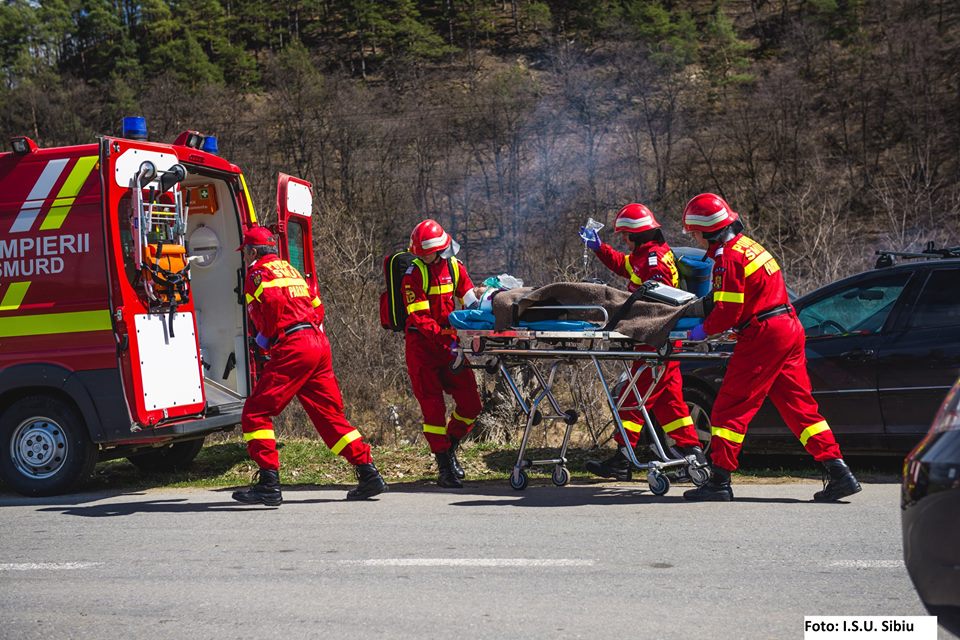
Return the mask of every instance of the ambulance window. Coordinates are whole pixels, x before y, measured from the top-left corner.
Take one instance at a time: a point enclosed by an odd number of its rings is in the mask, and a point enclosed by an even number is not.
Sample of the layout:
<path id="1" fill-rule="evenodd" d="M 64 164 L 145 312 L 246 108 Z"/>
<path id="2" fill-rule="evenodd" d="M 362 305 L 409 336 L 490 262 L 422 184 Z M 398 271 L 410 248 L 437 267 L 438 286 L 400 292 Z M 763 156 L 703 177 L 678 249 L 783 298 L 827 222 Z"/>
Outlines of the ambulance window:
<path id="1" fill-rule="evenodd" d="M 298 221 L 290 220 L 287 226 L 287 237 L 289 260 L 290 264 L 302 274 L 306 276 L 305 270 L 304 253 L 305 249 L 304 244 L 304 232 L 303 227 Z"/>

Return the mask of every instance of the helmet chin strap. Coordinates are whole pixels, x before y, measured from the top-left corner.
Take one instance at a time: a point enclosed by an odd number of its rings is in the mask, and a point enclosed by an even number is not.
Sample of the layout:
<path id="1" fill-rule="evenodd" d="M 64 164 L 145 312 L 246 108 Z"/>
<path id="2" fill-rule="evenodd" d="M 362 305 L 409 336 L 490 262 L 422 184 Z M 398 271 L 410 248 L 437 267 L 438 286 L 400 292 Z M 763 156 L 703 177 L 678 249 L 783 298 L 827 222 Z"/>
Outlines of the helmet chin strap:
<path id="1" fill-rule="evenodd" d="M 722 244 L 727 242 L 736 236 L 739 232 L 743 230 L 743 226 L 738 219 L 729 225 L 710 234 L 704 234 L 704 238 L 711 244 Z"/>

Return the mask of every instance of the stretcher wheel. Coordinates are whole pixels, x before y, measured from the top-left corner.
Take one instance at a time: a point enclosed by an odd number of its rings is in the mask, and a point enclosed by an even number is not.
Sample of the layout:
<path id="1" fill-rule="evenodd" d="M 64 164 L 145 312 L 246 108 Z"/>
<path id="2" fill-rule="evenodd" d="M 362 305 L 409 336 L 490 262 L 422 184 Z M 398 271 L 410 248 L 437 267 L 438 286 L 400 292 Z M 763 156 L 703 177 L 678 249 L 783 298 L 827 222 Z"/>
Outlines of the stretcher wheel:
<path id="1" fill-rule="evenodd" d="M 528 476 L 524 470 L 515 470 L 510 477 L 510 486 L 514 489 L 520 491 L 524 490 L 528 484 Z"/>
<path id="2" fill-rule="evenodd" d="M 687 471 L 690 478 L 694 485 L 699 487 L 707 483 L 710 477 L 709 468 L 690 466 Z"/>
<path id="3" fill-rule="evenodd" d="M 579 418 L 578 413 L 574 410 L 567 410 L 565 414 L 564 422 L 569 425 L 576 424 Z"/>
<path id="4" fill-rule="evenodd" d="M 534 414 L 533 415 L 532 425 L 536 426 L 540 424 L 541 423 L 543 418 L 542 414 L 539 410 L 535 410 Z"/>
<path id="5" fill-rule="evenodd" d="M 494 359 L 489 361 L 484 365 L 484 369 L 486 373 L 491 374 L 495 374 L 499 371 L 500 363 L 499 359 Z"/>
<path id="6" fill-rule="evenodd" d="M 559 465 L 554 468 L 552 475 L 552 481 L 556 486 L 561 487 L 567 485 L 570 480 L 570 476 L 569 471 L 564 467 Z"/>
<path id="7" fill-rule="evenodd" d="M 650 472 L 647 477 L 649 488 L 654 495 L 661 496 L 666 494 L 670 488 L 670 480 L 664 474 L 657 472 Z"/>

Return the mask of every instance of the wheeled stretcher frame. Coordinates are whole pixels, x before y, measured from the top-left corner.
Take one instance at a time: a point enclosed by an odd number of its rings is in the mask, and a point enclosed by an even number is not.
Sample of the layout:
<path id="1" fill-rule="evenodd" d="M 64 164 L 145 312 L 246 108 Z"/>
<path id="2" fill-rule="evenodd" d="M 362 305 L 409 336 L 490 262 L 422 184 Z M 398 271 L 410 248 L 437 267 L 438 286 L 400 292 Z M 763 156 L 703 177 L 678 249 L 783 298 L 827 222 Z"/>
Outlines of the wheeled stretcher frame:
<path id="1" fill-rule="evenodd" d="M 547 331 L 519 328 L 502 331 L 486 330 L 457 330 L 461 345 L 477 360 L 486 361 L 478 365 L 491 373 L 500 372 L 527 418 L 516 463 L 511 473 L 510 486 L 517 490 L 524 490 L 528 483 L 527 468 L 554 465 L 552 480 L 555 485 L 564 486 L 570 481 L 566 455 L 573 427 L 580 418 L 575 409 L 563 410 L 554 392 L 556 373 L 561 365 L 591 360 L 616 428 L 626 443 L 630 441 L 619 415 L 620 410 L 638 410 L 642 416 L 658 459 L 641 464 L 631 446 L 625 447 L 625 454 L 633 468 L 647 472 L 648 489 L 655 495 L 665 495 L 670 489 L 670 480 L 664 471 L 680 467 L 698 487 L 709 479 L 709 470 L 698 464 L 694 456 L 674 458 L 668 454 L 644 406 L 666 369 L 666 362 L 676 360 L 724 359 L 729 353 L 672 350 L 672 340 L 663 351 L 634 351 L 636 343 L 627 336 L 613 331 L 594 330 L 578 331 Z M 544 419 L 564 420 L 566 426 L 558 458 L 535 460 L 524 457 L 532 429 Z M 538 385 L 530 399 L 526 401 L 508 366 L 513 364 L 526 364 Z M 620 362 L 626 375 L 625 386 L 614 391 L 600 364 L 601 359 Z M 639 378 L 647 368 L 652 372 L 650 384 L 644 389 L 638 388 Z M 565 310 L 604 309 L 579 307 L 536 307 L 540 309 L 561 308 Z M 543 414 L 541 407 L 545 399 L 553 413 Z M 638 361 L 642 363 L 631 375 L 631 365 Z M 637 405 L 625 404 L 630 398 L 638 399 Z"/>

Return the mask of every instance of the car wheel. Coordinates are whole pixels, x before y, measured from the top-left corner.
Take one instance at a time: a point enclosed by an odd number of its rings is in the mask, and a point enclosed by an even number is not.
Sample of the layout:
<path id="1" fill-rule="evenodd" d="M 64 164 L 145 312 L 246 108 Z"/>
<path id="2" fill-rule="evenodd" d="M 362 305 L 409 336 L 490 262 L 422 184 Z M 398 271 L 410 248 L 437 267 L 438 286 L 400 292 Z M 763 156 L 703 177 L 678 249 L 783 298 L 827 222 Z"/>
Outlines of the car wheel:
<path id="1" fill-rule="evenodd" d="M 711 441 L 710 416 L 714 401 L 713 396 L 697 387 L 684 387 L 683 392 L 684 399 L 689 409 L 691 417 L 694 422 L 694 427 L 704 452 L 709 451 Z"/>
<path id="2" fill-rule="evenodd" d="M 199 453 L 204 443 L 204 439 L 200 438 L 183 442 L 178 442 L 142 453 L 129 456 L 128 460 L 141 471 L 149 473 L 180 471 L 188 468 Z"/>
<path id="3" fill-rule="evenodd" d="M 0 417 L 0 476 L 12 488 L 20 494 L 38 496 L 55 495 L 69 491 L 91 474 L 97 460 L 97 447 L 91 442 L 83 419 L 71 405 L 56 398 L 45 396 L 29 396 L 12 403 Z"/>

